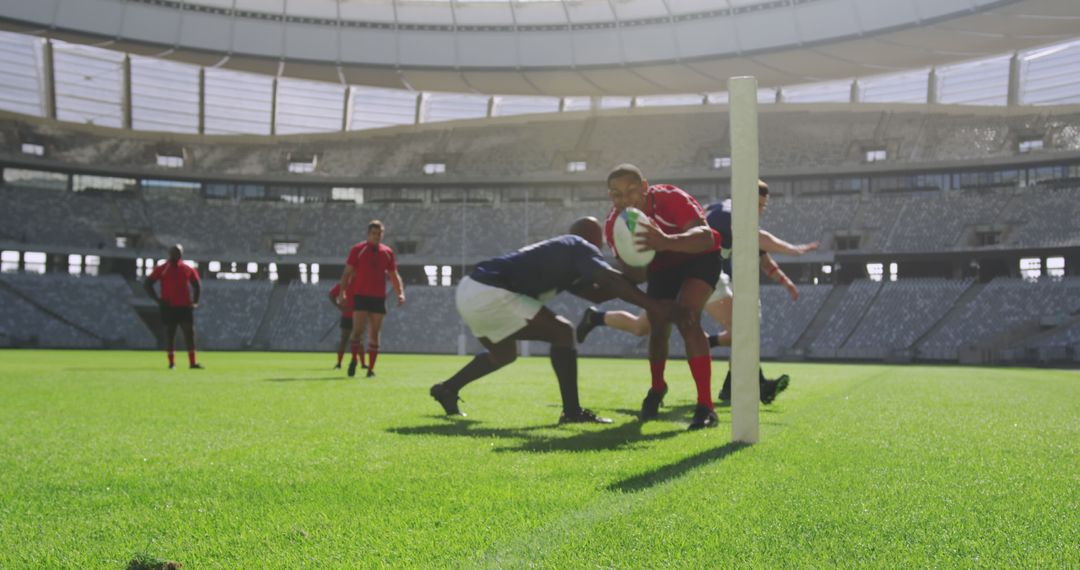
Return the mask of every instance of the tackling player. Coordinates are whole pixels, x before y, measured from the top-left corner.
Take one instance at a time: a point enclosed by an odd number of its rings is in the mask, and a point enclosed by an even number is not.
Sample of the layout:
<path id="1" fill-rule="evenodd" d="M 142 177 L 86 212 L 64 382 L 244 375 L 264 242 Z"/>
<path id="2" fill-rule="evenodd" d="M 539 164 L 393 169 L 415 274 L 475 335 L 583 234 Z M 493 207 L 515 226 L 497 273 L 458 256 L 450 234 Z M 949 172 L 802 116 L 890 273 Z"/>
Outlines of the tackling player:
<path id="1" fill-rule="evenodd" d="M 478 264 L 473 272 L 459 283 L 456 292 L 456 302 L 459 313 L 474 335 L 487 350 L 476 355 L 473 360 L 446 381 L 433 385 L 430 393 L 448 415 L 463 415 L 458 406 L 460 390 L 468 384 L 509 364 L 517 358 L 517 340 L 533 340 L 551 343 L 550 360 L 558 381 L 563 408 L 559 423 L 608 423 L 612 421 L 579 406 L 577 354 L 572 323 L 544 306 L 544 302 L 563 290 L 593 301 L 607 300 L 613 295 L 646 309 L 664 319 L 671 319 L 677 307 L 649 298 L 605 262 L 598 248 L 602 242 L 600 224 L 593 218 L 582 218 L 570 227 L 571 233 L 527 246 L 519 250 Z"/>
<path id="2" fill-rule="evenodd" d="M 405 295 L 401 278 L 397 270 L 395 254 L 390 247 L 381 243 L 386 229 L 380 220 L 372 220 L 367 226 L 367 240 L 351 247 L 340 283 L 341 290 L 339 299 L 342 304 L 351 303 L 354 309 L 351 341 L 353 358 L 348 368 L 348 377 L 354 376 L 363 337 L 366 329 L 368 340 L 368 379 L 375 376 L 375 365 L 379 347 L 380 332 L 385 315 L 386 281 L 388 277 L 397 295 L 397 306 L 405 304 Z"/>

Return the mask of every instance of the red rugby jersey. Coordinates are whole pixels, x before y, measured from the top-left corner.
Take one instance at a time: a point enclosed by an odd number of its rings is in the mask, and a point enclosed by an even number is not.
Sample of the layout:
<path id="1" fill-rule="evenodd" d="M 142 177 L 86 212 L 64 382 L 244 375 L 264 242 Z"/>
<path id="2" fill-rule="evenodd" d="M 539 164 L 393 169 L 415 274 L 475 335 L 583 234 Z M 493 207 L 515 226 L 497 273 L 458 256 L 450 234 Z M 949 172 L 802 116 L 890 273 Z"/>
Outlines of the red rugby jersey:
<path id="1" fill-rule="evenodd" d="M 352 303 L 352 299 L 346 299 L 345 308 L 341 310 L 341 317 L 351 318 L 353 313 Z M 339 282 L 329 292 L 330 297 L 336 301 L 339 297 L 341 289 Z"/>
<path id="2" fill-rule="evenodd" d="M 160 282 L 160 297 L 168 305 L 174 307 L 187 307 L 192 305 L 189 282 L 200 282 L 199 274 L 189 265 L 180 259 L 176 264 L 168 261 L 160 265 L 156 266 L 148 278 L 152 282 Z"/>
<path id="3" fill-rule="evenodd" d="M 374 247 L 366 241 L 354 245 L 350 251 L 346 263 L 355 269 L 355 274 L 348 288 L 348 294 L 385 298 L 386 294 L 386 278 L 388 272 L 396 271 L 396 256 L 391 248 L 381 243 Z"/>
<path id="4" fill-rule="evenodd" d="M 680 188 L 673 185 L 662 184 L 650 186 L 645 194 L 645 206 L 643 211 L 666 235 L 681 233 L 686 224 L 694 220 L 700 220 L 704 226 L 706 220 L 704 210 L 694 198 Z M 665 251 L 659 251 L 648 267 L 649 271 L 661 270 L 677 266 L 696 256 L 721 249 L 718 238 L 711 249 L 694 254 Z M 614 251 L 613 227 L 621 211 L 612 208 L 605 222 L 605 237 L 610 248 Z"/>

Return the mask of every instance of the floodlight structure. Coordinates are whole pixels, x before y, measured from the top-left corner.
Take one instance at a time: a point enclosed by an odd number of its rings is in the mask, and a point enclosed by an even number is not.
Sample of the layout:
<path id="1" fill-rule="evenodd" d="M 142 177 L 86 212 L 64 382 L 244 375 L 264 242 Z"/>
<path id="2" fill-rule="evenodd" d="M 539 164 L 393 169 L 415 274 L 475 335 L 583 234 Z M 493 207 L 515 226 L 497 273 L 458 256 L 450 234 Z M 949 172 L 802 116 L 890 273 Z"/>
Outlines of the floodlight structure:
<path id="1" fill-rule="evenodd" d="M 760 364 L 760 317 L 758 263 L 758 184 L 759 175 L 757 82 L 755 77 L 733 77 L 728 80 L 730 128 L 732 212 L 732 232 L 733 311 L 731 360 L 732 376 L 732 440 L 741 443 L 756 443 L 759 438 L 759 398 L 758 371 Z"/>

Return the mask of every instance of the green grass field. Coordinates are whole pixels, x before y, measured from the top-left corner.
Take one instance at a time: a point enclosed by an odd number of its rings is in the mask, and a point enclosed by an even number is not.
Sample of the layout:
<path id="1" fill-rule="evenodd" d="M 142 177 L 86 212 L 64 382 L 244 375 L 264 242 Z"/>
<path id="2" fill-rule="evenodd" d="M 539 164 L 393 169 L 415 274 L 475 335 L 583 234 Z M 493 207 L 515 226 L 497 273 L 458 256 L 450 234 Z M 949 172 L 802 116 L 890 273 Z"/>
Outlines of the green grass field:
<path id="1" fill-rule="evenodd" d="M 463 391 L 468 418 L 446 419 L 426 390 L 467 361 L 460 357 L 382 355 L 377 379 L 349 379 L 330 369 L 332 354 L 202 353 L 206 371 L 165 370 L 163 353 L 142 352 L 2 351 L 0 374 L 0 568 L 123 568 L 138 553 L 181 562 L 186 568 L 531 567 L 549 568 L 888 567 L 1080 568 L 1080 373 L 1072 371 L 871 365 L 765 364 L 767 374 L 791 373 L 793 386 L 761 414 L 762 442 L 749 448 L 729 445 L 730 409 L 720 408 L 721 428 L 686 433 L 694 391 L 683 361 L 669 364 L 670 393 L 660 421 L 640 425 L 634 417 L 649 383 L 644 361 L 588 359 L 580 363 L 582 403 L 615 418 L 615 424 L 558 427 L 558 389 L 546 358 L 524 359 Z"/>

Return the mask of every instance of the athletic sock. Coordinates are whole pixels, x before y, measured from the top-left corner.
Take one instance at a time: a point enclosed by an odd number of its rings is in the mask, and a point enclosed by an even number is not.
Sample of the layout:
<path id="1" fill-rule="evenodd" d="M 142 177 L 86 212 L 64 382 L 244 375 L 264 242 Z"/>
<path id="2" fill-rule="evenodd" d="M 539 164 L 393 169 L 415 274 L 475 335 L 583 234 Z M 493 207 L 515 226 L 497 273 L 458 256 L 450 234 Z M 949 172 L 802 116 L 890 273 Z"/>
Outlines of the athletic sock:
<path id="1" fill-rule="evenodd" d="M 368 364 L 367 364 L 369 372 L 373 372 L 374 370 L 376 360 L 378 353 L 378 348 L 376 347 L 369 346 L 368 357 Z"/>
<path id="2" fill-rule="evenodd" d="M 170 366 L 174 366 L 175 364 L 175 356 L 174 351 L 169 350 L 171 351 L 167 351 L 167 355 L 169 364 Z"/>
<path id="3" fill-rule="evenodd" d="M 697 389 L 697 404 L 713 409 L 713 404 L 711 394 L 711 368 L 712 360 L 709 354 L 688 359 L 689 367 Z"/>
<path id="4" fill-rule="evenodd" d="M 351 347 L 352 361 L 358 361 L 358 355 L 361 353 L 360 348 L 360 344 L 356 342 L 351 342 Z"/>
<path id="5" fill-rule="evenodd" d="M 503 366 L 493 363 L 488 352 L 485 351 L 477 354 L 468 364 L 457 372 L 454 376 L 442 383 L 446 387 L 455 391 L 459 391 L 466 385 L 476 380 L 497 370 Z"/>
<path id="6" fill-rule="evenodd" d="M 342 362 L 344 354 L 344 351 L 338 351 L 337 354 L 337 365 L 340 366 Z"/>
<path id="7" fill-rule="evenodd" d="M 720 346 L 719 341 L 719 334 L 708 335 L 708 343 L 710 348 L 715 348 Z"/>
<path id="8" fill-rule="evenodd" d="M 650 360 L 651 382 L 651 389 L 654 391 L 661 392 L 666 389 L 667 385 L 664 379 L 664 373 L 666 365 L 666 359 L 664 360 Z"/>
<path id="9" fill-rule="evenodd" d="M 578 394 L 577 350 L 567 347 L 552 347 L 550 351 L 550 360 L 558 381 L 563 405 L 563 412 L 569 414 L 580 411 L 580 404 Z"/>
<path id="10" fill-rule="evenodd" d="M 366 357 L 365 353 L 361 351 L 359 354 L 359 362 L 362 368 L 363 367 L 367 367 L 366 361 Z M 354 353 L 354 360 L 356 359 L 356 355 Z"/>
<path id="11" fill-rule="evenodd" d="M 606 311 L 596 311 L 590 314 L 589 320 L 589 324 L 594 327 L 599 326 L 604 326 L 605 324 L 604 319 L 606 315 Z"/>
<path id="12" fill-rule="evenodd" d="M 188 354 L 189 366 L 195 366 L 196 362 L 196 354 L 195 350 L 188 350 Z"/>

